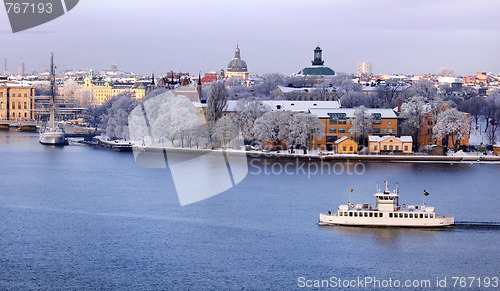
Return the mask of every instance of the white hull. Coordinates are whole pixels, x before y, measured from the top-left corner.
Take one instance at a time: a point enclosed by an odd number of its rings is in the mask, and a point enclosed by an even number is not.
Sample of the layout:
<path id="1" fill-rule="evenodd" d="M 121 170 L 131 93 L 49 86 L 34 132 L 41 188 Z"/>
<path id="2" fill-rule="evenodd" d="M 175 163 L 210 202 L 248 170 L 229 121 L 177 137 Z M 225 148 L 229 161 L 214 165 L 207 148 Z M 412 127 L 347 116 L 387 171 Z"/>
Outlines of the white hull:
<path id="1" fill-rule="evenodd" d="M 40 135 L 39 141 L 41 144 L 48 145 L 63 145 L 65 144 L 65 140 L 64 133 L 62 132 L 41 132 Z"/>
<path id="2" fill-rule="evenodd" d="M 454 225 L 454 217 L 446 216 L 436 216 L 432 218 L 399 218 L 389 217 L 389 213 L 385 211 L 383 217 L 361 217 L 339 216 L 335 214 L 320 213 L 319 225 L 333 225 L 356 226 L 378 226 L 401 227 L 444 227 Z"/>

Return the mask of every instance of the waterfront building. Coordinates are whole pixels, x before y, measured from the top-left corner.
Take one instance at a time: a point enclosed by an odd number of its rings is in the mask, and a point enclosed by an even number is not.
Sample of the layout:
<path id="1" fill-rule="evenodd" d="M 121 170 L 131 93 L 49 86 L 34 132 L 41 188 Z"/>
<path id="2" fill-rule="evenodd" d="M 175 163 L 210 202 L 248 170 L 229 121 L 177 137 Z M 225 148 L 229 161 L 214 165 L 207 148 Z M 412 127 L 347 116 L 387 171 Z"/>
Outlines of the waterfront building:
<path id="1" fill-rule="evenodd" d="M 411 154 L 412 152 L 413 140 L 411 136 L 403 136 L 399 137 L 393 136 L 369 136 L 369 150 L 370 154 L 379 154 L 398 153 Z"/>
<path id="2" fill-rule="evenodd" d="M 320 139 L 314 139 L 314 145 L 319 148 L 325 149 L 331 151 L 333 148 L 335 141 L 345 136 L 356 139 L 356 134 L 352 132 L 352 120 L 354 117 L 355 108 L 310 108 L 309 112 L 317 116 L 325 125 L 325 135 Z M 393 109 L 370 108 L 366 111 L 372 118 L 371 124 L 372 122 L 371 134 L 373 135 L 377 134 L 388 135 L 399 135 L 399 117 Z"/>
<path id="3" fill-rule="evenodd" d="M 246 80 L 250 77 L 249 76 L 247 65 L 246 63 L 242 58 L 241 60 L 240 50 L 238 44 L 237 45 L 235 51 L 235 55 L 231 60 L 228 65 L 227 72 L 226 70 L 225 77 L 228 77 L 226 78 L 235 77 L 240 78 Z"/>
<path id="4" fill-rule="evenodd" d="M 343 137 L 339 139 L 334 142 L 334 147 L 335 153 L 342 154 L 354 154 L 358 153 L 358 144 L 352 139 L 346 136 L 343 136 Z"/>
<path id="5" fill-rule="evenodd" d="M 131 92 L 134 98 L 139 99 L 145 96 L 146 92 L 146 86 L 141 82 L 137 82 L 134 78 L 134 82 L 130 83 L 114 83 L 107 81 L 93 81 L 89 78 L 85 78 L 84 83 L 80 86 L 83 88 L 87 88 L 91 90 L 93 94 L 94 98 L 99 105 L 104 103 L 107 100 L 114 96 L 124 92 Z"/>
<path id="6" fill-rule="evenodd" d="M 18 121 L 33 120 L 33 96 L 35 96 L 35 88 L 31 85 L 3 82 L 0 85 L 0 120 L 14 120 Z"/>

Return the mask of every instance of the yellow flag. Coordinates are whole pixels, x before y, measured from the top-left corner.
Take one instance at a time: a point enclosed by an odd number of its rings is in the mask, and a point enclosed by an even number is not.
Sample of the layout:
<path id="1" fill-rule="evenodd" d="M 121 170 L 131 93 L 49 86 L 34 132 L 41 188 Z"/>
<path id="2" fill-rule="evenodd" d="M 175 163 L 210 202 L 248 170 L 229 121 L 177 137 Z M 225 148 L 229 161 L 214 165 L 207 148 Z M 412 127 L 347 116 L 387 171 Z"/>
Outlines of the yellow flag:
<path id="1" fill-rule="evenodd" d="M 352 190 L 354 189 L 350 188 L 350 192 L 354 191 Z"/>

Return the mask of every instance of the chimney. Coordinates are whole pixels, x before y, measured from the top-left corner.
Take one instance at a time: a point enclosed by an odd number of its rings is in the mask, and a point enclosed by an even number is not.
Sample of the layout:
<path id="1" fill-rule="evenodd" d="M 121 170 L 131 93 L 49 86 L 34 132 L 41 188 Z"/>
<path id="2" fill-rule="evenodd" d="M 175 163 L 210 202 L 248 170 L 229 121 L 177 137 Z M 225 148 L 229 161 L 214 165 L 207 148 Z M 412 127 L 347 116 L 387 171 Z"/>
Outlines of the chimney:
<path id="1" fill-rule="evenodd" d="M 401 109 L 402 101 L 400 100 L 398 100 L 398 108 L 397 112 L 400 113 L 401 113 Z"/>

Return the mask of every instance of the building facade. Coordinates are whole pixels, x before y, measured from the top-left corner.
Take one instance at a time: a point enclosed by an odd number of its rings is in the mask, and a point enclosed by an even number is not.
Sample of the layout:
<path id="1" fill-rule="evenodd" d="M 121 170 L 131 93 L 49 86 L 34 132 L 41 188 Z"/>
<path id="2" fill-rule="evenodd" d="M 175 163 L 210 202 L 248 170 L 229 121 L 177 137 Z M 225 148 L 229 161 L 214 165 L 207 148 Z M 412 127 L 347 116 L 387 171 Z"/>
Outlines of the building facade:
<path id="1" fill-rule="evenodd" d="M 358 62 L 357 65 L 357 74 L 360 75 L 371 76 L 372 74 L 372 64 L 369 62 Z"/>
<path id="2" fill-rule="evenodd" d="M 84 83 L 80 86 L 83 88 L 87 88 L 91 90 L 93 94 L 95 102 L 100 105 L 106 101 L 114 96 L 127 91 L 131 92 L 135 99 L 140 99 L 145 96 L 146 92 L 146 87 L 140 82 L 135 82 L 132 84 L 121 84 L 117 83 L 113 84 L 109 82 L 102 82 L 96 83 L 92 82 L 90 78 L 85 78 Z"/>
<path id="3" fill-rule="evenodd" d="M 369 136 L 369 150 L 370 154 L 383 154 L 396 153 L 411 154 L 412 152 L 413 140 L 411 136 L 403 136 L 399 137 L 391 136 Z"/>
<path id="4" fill-rule="evenodd" d="M 24 121 L 33 119 L 33 97 L 35 94 L 35 87 L 17 84 L 2 83 L 0 86 L 0 120 L 15 120 Z"/>
<path id="5" fill-rule="evenodd" d="M 230 77 L 234 77 L 241 78 L 246 80 L 250 77 L 249 76 L 247 65 L 245 61 L 241 59 L 240 50 L 238 44 L 237 45 L 235 51 L 235 55 L 233 59 L 229 62 L 227 70 L 225 74 L 225 77 L 230 78 Z"/>

